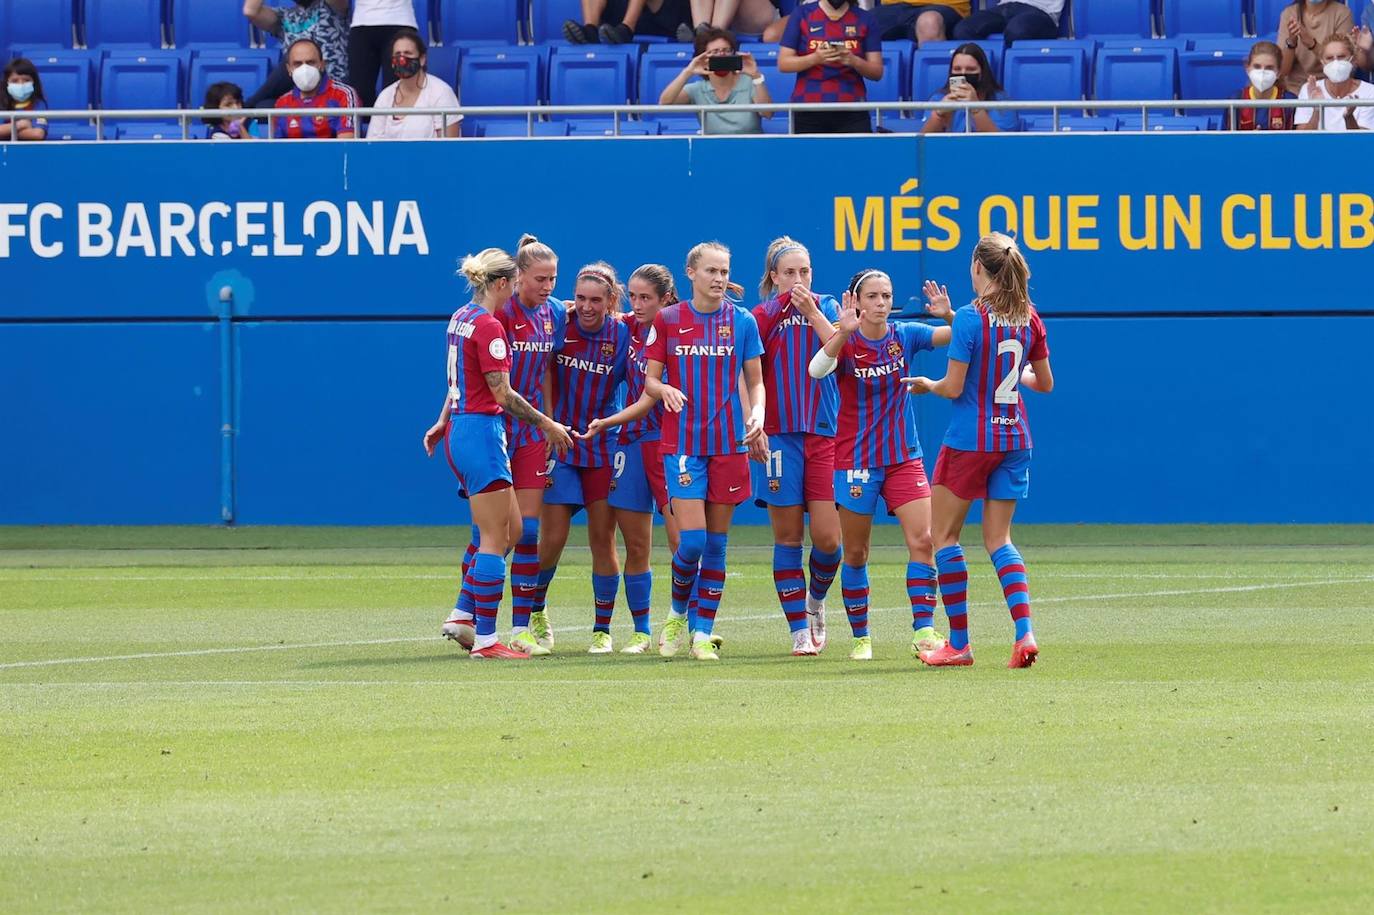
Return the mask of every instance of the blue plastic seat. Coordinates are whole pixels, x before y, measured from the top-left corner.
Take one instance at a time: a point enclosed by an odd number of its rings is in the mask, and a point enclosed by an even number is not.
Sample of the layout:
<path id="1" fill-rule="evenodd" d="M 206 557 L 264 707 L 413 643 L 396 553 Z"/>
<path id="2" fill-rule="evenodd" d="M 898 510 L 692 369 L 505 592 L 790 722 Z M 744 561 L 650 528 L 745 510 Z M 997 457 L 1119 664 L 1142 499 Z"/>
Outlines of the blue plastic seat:
<path id="1" fill-rule="evenodd" d="M 19 50 L 15 56 L 30 58 L 40 72 L 49 110 L 77 110 L 89 108 L 95 96 L 94 92 L 100 59 L 99 53 L 83 50 L 49 49 Z"/>
<path id="2" fill-rule="evenodd" d="M 1177 96 L 1178 80 L 1177 52 L 1170 48 L 1153 49 L 1119 48 L 1098 51 L 1094 95 L 1098 100 L 1150 100 L 1173 99 Z"/>
<path id="3" fill-rule="evenodd" d="M 1244 0 L 1162 0 L 1160 33 L 1170 36 L 1223 36 L 1240 37 L 1245 34 L 1244 11 Z"/>
<path id="4" fill-rule="evenodd" d="M 1093 79 L 1092 69 L 1098 47 L 1098 42 L 1092 39 L 1060 39 L 1058 40 L 1034 42 L 1024 41 L 1014 43 L 1013 48 L 1017 49 L 1053 53 L 1059 52 L 1073 48 L 1077 48 L 1083 51 L 1083 86 L 1091 86 Z"/>
<path id="5" fill-rule="evenodd" d="M 433 43 L 433 13 L 431 0 L 412 0 L 418 31 L 427 44 Z"/>
<path id="6" fill-rule="evenodd" d="M 908 99 L 911 85 L 911 70 L 914 47 L 910 42 L 898 41 L 896 42 L 883 42 L 882 47 L 884 63 L 884 84 L 894 77 L 897 81 L 894 88 L 896 94 L 895 98 Z M 870 84 L 869 97 L 873 98 L 873 88 Z"/>
<path id="7" fill-rule="evenodd" d="M 456 45 L 430 45 L 427 50 L 427 71 L 443 80 L 451 87 L 457 86 L 459 77 L 459 71 L 463 49 Z"/>
<path id="8" fill-rule="evenodd" d="M 1238 79 L 1238 75 L 1243 74 L 1247 52 L 1217 50 L 1213 51 L 1188 51 L 1179 56 L 1179 96 L 1183 99 L 1219 99 L 1234 98 L 1245 84 L 1243 76 Z M 1226 108 L 1203 108 L 1199 109 L 1186 109 L 1188 114 L 1196 116 L 1225 115 Z"/>
<path id="9" fill-rule="evenodd" d="M 1079 38 L 1095 38 L 1133 36 L 1145 38 L 1153 35 L 1151 0 L 1076 0 L 1073 9 L 1074 34 Z M 1213 0 L 1192 0 L 1207 3 Z"/>
<path id="10" fill-rule="evenodd" d="M 161 17 L 163 0 L 102 0 L 85 3 L 84 28 L 85 42 L 87 46 L 104 50 L 116 48 L 161 48 L 163 44 Z"/>
<path id="11" fill-rule="evenodd" d="M 519 0 L 437 0 L 437 24 L 442 42 L 446 44 L 458 41 L 485 40 L 506 42 L 513 45 L 519 41 Z"/>
<path id="12" fill-rule="evenodd" d="M 1167 113 L 1156 114 L 1151 112 L 1145 122 L 1147 132 L 1194 132 L 1210 130 L 1209 118 L 1202 116 L 1179 116 Z M 1118 130 L 1137 132 L 1142 131 L 1142 116 L 1140 112 L 1122 112 L 1117 114 Z"/>
<path id="13" fill-rule="evenodd" d="M 172 0 L 171 36 L 177 47 L 198 49 L 209 48 L 247 48 L 251 46 L 251 33 L 248 22 L 242 13 L 240 6 L 232 3 L 207 3 L 202 0 Z"/>
<path id="14" fill-rule="evenodd" d="M 58 121 L 50 120 L 47 136 L 47 141 L 95 141 L 99 137 L 94 125 L 88 122 Z"/>
<path id="15" fill-rule="evenodd" d="M 1116 49 L 1129 48 L 1151 49 L 1170 48 L 1180 54 L 1191 49 L 1193 45 L 1193 40 L 1184 38 L 1151 38 L 1147 39 L 1127 37 L 1128 38 L 1109 38 L 1096 42 L 1098 48 Z M 1095 57 L 1096 49 L 1092 52 Z"/>
<path id="16" fill-rule="evenodd" d="M 907 98 L 908 84 L 903 82 L 903 59 L 901 51 L 894 47 L 890 48 L 885 45 L 881 53 L 884 65 L 883 79 L 866 82 L 868 100 L 878 102 L 895 102 Z"/>
<path id="17" fill-rule="evenodd" d="M 74 29 L 76 0 L 0 0 L 0 44 L 7 44 L 14 47 L 33 47 L 72 48 L 74 44 Z"/>
<path id="18" fill-rule="evenodd" d="M 1012 48 L 1006 53 L 1004 83 L 1009 98 L 1020 100 L 1079 100 L 1083 98 L 1086 82 L 1087 56 L 1081 45 L 1061 48 L 1046 45 L 1036 48 Z"/>
<path id="19" fill-rule="evenodd" d="M 595 118 L 568 122 L 569 136 L 578 137 L 616 137 L 615 119 L 611 118 Z M 651 122 L 633 121 L 622 118 L 619 124 L 619 136 L 656 136 L 659 132 L 658 124 Z"/>
<path id="20" fill-rule="evenodd" d="M 110 137 L 108 128 L 106 137 L 120 140 L 183 140 L 182 130 L 179 124 L 175 125 L 166 123 L 141 123 L 135 122 L 118 125 L 114 129 L 114 136 Z M 195 130 L 195 125 L 191 125 L 190 129 Z"/>
<path id="21" fill-rule="evenodd" d="M 1189 50 L 1196 51 L 1217 51 L 1234 52 L 1247 55 L 1257 39 L 1243 38 L 1228 38 L 1208 37 L 1204 36 L 1189 40 Z"/>
<path id="22" fill-rule="evenodd" d="M 460 68 L 461 100 L 464 106 L 534 106 L 539 103 L 543 56 L 543 49 L 526 47 L 472 49 L 463 55 Z M 518 123 L 521 137 L 525 135 L 527 118 L 520 116 L 494 116 L 485 118 L 465 117 L 462 123 L 464 134 L 492 136 L 491 132 L 478 133 L 478 129 L 500 124 Z"/>
<path id="23" fill-rule="evenodd" d="M 1118 128 L 1118 121 L 1115 117 L 1104 116 L 1061 115 L 1058 122 L 1058 132 L 1115 132 Z M 1056 131 L 1055 122 L 1052 115 L 1032 115 L 1021 117 L 1020 124 L 1022 131 L 1035 133 Z"/>
<path id="24" fill-rule="evenodd" d="M 550 105 L 622 105 L 627 103 L 633 52 L 590 46 L 571 46 L 554 53 L 550 61 L 548 101 Z M 556 115 L 555 119 L 583 119 L 608 115 Z"/>
<path id="25" fill-rule="evenodd" d="M 943 84 L 948 71 L 948 62 L 955 49 L 964 44 L 969 43 L 976 44 L 983 50 L 999 79 L 1004 72 L 1003 58 L 1006 45 L 1000 39 L 994 40 L 989 39 L 972 42 L 948 41 L 932 41 L 923 43 L 916 53 L 923 54 L 943 52 L 944 66 L 940 77 L 939 84 Z"/>
<path id="26" fill-rule="evenodd" d="M 100 76 L 101 107 L 106 109 L 173 108 L 181 106 L 182 67 L 180 55 L 168 52 L 149 52 L 142 55 L 111 55 L 103 63 Z"/>
<path id="27" fill-rule="evenodd" d="M 693 57 L 690 50 L 674 49 L 665 53 L 659 50 L 660 46 L 654 46 L 640 59 L 638 97 L 641 104 L 657 104 L 662 93 Z M 644 121 L 658 123 L 662 125 L 673 124 L 681 126 L 684 132 L 692 132 L 700 129 L 700 121 L 695 115 L 648 114 L 643 117 Z"/>
<path id="28" fill-rule="evenodd" d="M 536 43 L 563 42 L 562 24 L 566 20 L 581 22 L 583 17 L 580 0 L 532 0 L 531 6 L 532 22 L 532 41 Z"/>
<path id="29" fill-rule="evenodd" d="M 189 107 L 200 107 L 204 102 L 206 90 L 213 83 L 225 81 L 237 84 L 246 98 L 265 82 L 273 65 L 263 54 L 252 54 L 240 55 L 232 52 L 223 54 L 206 54 L 197 56 L 190 64 L 188 101 Z"/>
<path id="30" fill-rule="evenodd" d="M 1252 32 L 1260 38 L 1272 39 L 1277 33 L 1280 17 L 1283 9 L 1292 4 L 1292 0 L 1252 0 Z M 1355 24 L 1359 24 L 1357 16 Z"/>

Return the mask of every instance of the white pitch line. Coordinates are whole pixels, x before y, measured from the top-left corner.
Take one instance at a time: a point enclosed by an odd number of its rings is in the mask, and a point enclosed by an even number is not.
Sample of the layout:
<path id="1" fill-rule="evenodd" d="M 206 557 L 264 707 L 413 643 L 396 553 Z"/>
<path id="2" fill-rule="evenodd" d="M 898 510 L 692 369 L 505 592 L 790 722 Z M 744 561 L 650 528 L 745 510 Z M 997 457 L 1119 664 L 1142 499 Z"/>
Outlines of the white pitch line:
<path id="1" fill-rule="evenodd" d="M 51 659 L 0 663 L 0 670 L 76 664 L 193 656 L 360 646 L 431 641 L 436 637 L 403 637 L 399 638 L 199 649 L 106 656 Z M 1035 605 L 1117 599 L 1134 599 L 1167 596 L 1245 592 L 1354 583 L 1374 582 L 1374 577 L 1355 578 L 1224 587 L 1056 597 L 1035 599 Z M 764 615 L 722 618 L 723 622 L 735 623 L 774 620 L 779 616 L 777 612 Z M 910 612 L 910 606 L 896 607 L 870 607 L 870 613 Z M 585 626 L 555 628 L 556 632 L 579 632 L 585 630 Z"/>

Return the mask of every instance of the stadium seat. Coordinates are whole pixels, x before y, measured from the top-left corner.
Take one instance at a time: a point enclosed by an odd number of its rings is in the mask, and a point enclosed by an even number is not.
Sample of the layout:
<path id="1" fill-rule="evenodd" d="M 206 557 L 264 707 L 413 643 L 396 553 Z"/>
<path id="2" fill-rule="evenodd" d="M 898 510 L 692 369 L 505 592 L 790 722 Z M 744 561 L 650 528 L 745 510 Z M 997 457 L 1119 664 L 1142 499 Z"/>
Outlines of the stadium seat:
<path id="1" fill-rule="evenodd" d="M 1240 86 L 1245 85 L 1235 77 L 1243 71 L 1247 52 L 1218 50 L 1214 51 L 1188 51 L 1179 56 L 1179 94 L 1181 99 L 1222 99 L 1235 97 Z M 1219 108 L 1202 108 L 1198 109 L 1186 109 L 1188 114 L 1196 116 L 1224 115 L 1227 109 Z"/>
<path id="2" fill-rule="evenodd" d="M 50 121 L 47 137 L 47 141 L 95 141 L 98 137 L 95 126 L 87 122 L 57 121 Z"/>
<path id="3" fill-rule="evenodd" d="M 892 102 L 905 99 L 909 84 L 902 81 L 904 56 L 898 47 L 890 47 L 893 43 L 885 43 L 882 52 L 884 67 L 882 80 L 867 82 L 867 100 L 878 102 Z"/>
<path id="4" fill-rule="evenodd" d="M 183 136 L 181 124 L 147 123 L 131 123 L 118 126 L 114 128 L 113 138 L 120 140 L 181 140 Z M 188 130 L 193 131 L 197 130 L 197 125 L 193 123 L 188 126 Z M 106 138 L 111 138 L 108 129 Z M 188 135 L 193 137 L 194 133 Z"/>
<path id="5" fill-rule="evenodd" d="M 168 53 L 149 52 L 145 55 L 109 56 L 101 67 L 100 86 L 101 107 L 106 109 L 175 108 L 181 105 L 181 56 Z"/>
<path id="6" fill-rule="evenodd" d="M 534 43 L 563 42 L 562 23 L 566 20 L 582 21 L 582 12 L 580 0 L 530 0 L 532 30 L 531 38 Z"/>
<path id="7" fill-rule="evenodd" d="M 1160 32 L 1168 36 L 1221 36 L 1242 37 L 1245 33 L 1243 0 L 1209 0 L 1202 2 L 1195 0 L 1162 0 Z"/>
<path id="8" fill-rule="evenodd" d="M 1200 116 L 1180 116 L 1164 113 L 1149 113 L 1148 119 L 1144 121 L 1148 132 L 1188 132 L 1205 131 L 1210 129 L 1209 118 Z M 1138 112 L 1121 112 L 1116 115 L 1119 131 L 1141 132 L 1142 128 L 1142 114 Z"/>
<path id="9" fill-rule="evenodd" d="M 534 106 L 539 103 L 544 49 L 529 47 L 471 49 L 463 55 L 460 68 L 461 100 L 465 106 Z M 494 135 L 489 131 L 478 133 L 478 129 L 500 124 L 517 123 L 520 128 L 520 137 L 525 135 L 526 118 L 522 116 L 469 117 L 463 119 L 463 132 L 468 135 Z"/>
<path id="10" fill-rule="evenodd" d="M 747 51 L 753 55 L 772 99 L 779 102 L 789 102 L 796 82 L 796 74 L 782 73 L 778 68 L 778 46 L 758 43 L 741 44 L 741 52 Z M 691 46 L 677 45 L 689 50 Z"/>
<path id="11" fill-rule="evenodd" d="M 593 120 L 576 121 L 569 122 L 569 136 L 578 137 L 613 137 L 617 135 L 614 118 L 598 118 Z M 619 136 L 656 136 L 659 132 L 658 123 L 633 121 L 622 118 L 619 124 Z"/>
<path id="12" fill-rule="evenodd" d="M 506 42 L 513 45 L 519 41 L 519 17 L 517 0 L 436 0 L 437 4 L 439 36 L 444 44 L 463 41 L 481 40 Z"/>
<path id="13" fill-rule="evenodd" d="M 161 20 L 162 0 L 101 0 L 84 4 L 84 37 L 86 46 L 103 50 L 115 48 L 161 48 L 163 44 Z"/>
<path id="14" fill-rule="evenodd" d="M 944 71 L 940 75 L 939 84 L 943 84 L 948 71 L 948 61 L 954 50 L 963 44 L 970 43 L 977 44 L 983 49 L 999 79 L 1004 72 L 1003 59 L 1005 44 L 999 40 L 983 40 L 972 42 L 946 41 L 932 41 L 923 43 L 917 52 L 922 54 L 938 52 L 943 52 L 945 62 Z"/>
<path id="15" fill-rule="evenodd" d="M 0 46 L 70 48 L 74 47 L 76 0 L 0 0 Z"/>
<path id="16" fill-rule="evenodd" d="M 1116 132 L 1118 125 L 1117 118 L 1105 116 L 1061 115 L 1058 122 L 1058 132 Z M 1044 132 L 1054 132 L 1056 128 L 1053 116 L 1033 115 L 1020 118 L 1022 131 L 1035 133 Z"/>
<path id="17" fill-rule="evenodd" d="M 550 105 L 622 105 L 627 103 L 633 51 L 589 46 L 571 46 L 554 52 L 550 62 L 548 99 Z M 579 120 L 607 115 L 556 115 L 554 119 L 570 119 Z"/>
<path id="18" fill-rule="evenodd" d="M 1013 48 L 1030 51 L 1045 51 L 1049 53 L 1061 52 L 1068 49 L 1077 48 L 1083 50 L 1083 85 L 1087 87 L 1092 85 L 1093 74 L 1092 69 L 1099 43 L 1091 39 L 1062 39 L 1058 40 L 1036 42 L 1030 41 L 1022 41 L 1014 43 Z"/>
<path id="19" fill-rule="evenodd" d="M 54 110 L 77 110 L 90 108 L 95 95 L 94 91 L 101 55 L 97 52 L 82 50 L 50 49 L 16 50 L 16 56 L 30 58 L 40 72 L 49 109 Z"/>
<path id="20" fill-rule="evenodd" d="M 265 82 L 273 65 L 265 54 L 199 54 L 190 65 L 188 100 L 188 107 L 200 107 L 204 102 L 206 90 L 213 83 L 227 81 L 238 85 L 246 98 Z"/>
<path id="21" fill-rule="evenodd" d="M 1075 35 L 1079 38 L 1101 39 L 1108 37 L 1119 37 L 1132 36 L 1145 38 L 1153 36 L 1151 0 L 1075 0 L 1072 15 Z M 1209 4 L 1213 0 L 1201 0 Z"/>
<path id="22" fill-rule="evenodd" d="M 1094 97 L 1100 100 L 1150 100 L 1173 99 L 1177 94 L 1177 53 L 1172 49 L 1122 48 L 1100 50 L 1097 55 Z"/>
<path id="23" fill-rule="evenodd" d="M 1060 49 L 1047 45 L 1035 49 L 1012 48 L 1006 52 L 1003 84 L 1010 98 L 1018 100 L 1079 100 L 1083 98 L 1086 83 L 1087 55 L 1081 46 L 1072 46 Z"/>
<path id="24" fill-rule="evenodd" d="M 1258 39 L 1244 38 L 1223 38 L 1202 36 L 1188 41 L 1189 48 L 1186 50 L 1201 51 L 1215 51 L 1236 52 L 1245 57 Z"/>
<path id="25" fill-rule="evenodd" d="M 1255 35 L 1262 39 L 1272 39 L 1276 36 L 1282 10 L 1292 4 L 1292 0 L 1252 0 L 1253 19 L 1252 30 Z M 1359 17 L 1355 17 L 1357 25 Z"/>
<path id="26" fill-rule="evenodd" d="M 442 79 L 452 87 L 456 87 L 458 83 L 460 63 L 463 49 L 456 45 L 429 45 L 427 51 L 427 68 L 429 72 Z"/>
<path id="27" fill-rule="evenodd" d="M 431 0 L 412 0 L 418 31 L 427 44 L 433 43 L 434 38 L 432 18 L 432 5 Z"/>
<path id="28" fill-rule="evenodd" d="M 638 94 L 639 104 L 656 104 L 663 91 L 674 79 L 693 56 L 690 50 L 682 50 L 674 46 L 672 50 L 666 52 L 658 50 L 664 46 L 652 46 L 640 61 Z M 697 132 L 700 127 L 700 120 L 694 115 L 667 115 L 649 114 L 644 116 L 643 120 L 666 126 L 670 124 L 678 125 L 686 132 Z"/>
<path id="29" fill-rule="evenodd" d="M 187 48 L 246 48 L 251 46 L 251 33 L 248 23 L 241 10 L 241 5 L 230 3 L 207 3 L 202 0 L 172 0 L 171 36 L 176 47 Z"/>
<path id="30" fill-rule="evenodd" d="M 896 98 L 908 99 L 911 83 L 911 67 L 914 48 L 911 42 L 898 41 L 896 42 L 883 42 L 884 66 L 884 82 L 887 82 L 893 74 L 898 80 L 895 87 L 897 93 Z M 895 59 L 888 59 L 889 51 L 894 54 Z M 895 74 L 889 73 L 895 69 Z M 870 87 L 870 98 L 872 92 Z"/>
<path id="31" fill-rule="evenodd" d="M 1128 38 L 1109 38 L 1096 42 L 1097 48 L 1119 49 L 1126 48 L 1154 49 L 1169 48 L 1180 54 L 1192 48 L 1192 40 L 1183 38 L 1153 38 L 1147 39 L 1126 37 Z M 1092 52 L 1095 58 L 1096 47 Z"/>
<path id="32" fill-rule="evenodd" d="M 701 125 L 696 119 L 686 120 L 663 119 L 658 122 L 661 135 L 684 136 L 698 136 L 702 134 Z"/>

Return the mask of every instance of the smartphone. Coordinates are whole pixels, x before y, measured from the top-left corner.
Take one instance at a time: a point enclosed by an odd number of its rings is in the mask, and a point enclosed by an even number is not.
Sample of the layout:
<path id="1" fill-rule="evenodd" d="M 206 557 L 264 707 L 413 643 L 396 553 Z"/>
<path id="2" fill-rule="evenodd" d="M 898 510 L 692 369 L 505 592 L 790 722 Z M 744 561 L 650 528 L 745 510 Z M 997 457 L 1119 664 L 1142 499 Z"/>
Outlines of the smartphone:
<path id="1" fill-rule="evenodd" d="M 742 56 L 737 54 L 721 55 L 709 57 L 707 61 L 707 68 L 715 72 L 735 72 L 742 71 L 743 61 Z"/>
<path id="2" fill-rule="evenodd" d="M 967 85 L 967 78 L 962 75 L 953 75 L 949 77 L 949 85 L 950 89 L 961 87 Z"/>
<path id="3" fill-rule="evenodd" d="M 828 43 L 831 48 L 835 50 L 846 52 L 849 50 L 848 43 L 843 40 L 830 40 Z"/>

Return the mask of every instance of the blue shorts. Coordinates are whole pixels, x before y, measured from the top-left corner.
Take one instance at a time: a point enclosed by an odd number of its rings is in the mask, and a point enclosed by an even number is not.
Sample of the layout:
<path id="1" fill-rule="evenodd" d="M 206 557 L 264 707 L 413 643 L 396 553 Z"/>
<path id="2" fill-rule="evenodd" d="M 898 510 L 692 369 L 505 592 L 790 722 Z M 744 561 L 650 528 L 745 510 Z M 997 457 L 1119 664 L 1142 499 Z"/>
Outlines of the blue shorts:
<path id="1" fill-rule="evenodd" d="M 753 474 L 755 502 L 759 507 L 777 507 L 804 506 L 812 502 L 833 502 L 834 438 L 805 433 L 780 433 L 769 437 L 769 454 L 765 465 L 753 464 Z"/>
<path id="2" fill-rule="evenodd" d="M 901 464 L 869 469 L 834 470 L 835 501 L 837 505 L 854 513 L 872 516 L 877 512 L 877 500 L 881 494 L 890 515 L 895 513 L 896 509 L 913 501 L 930 498 L 931 492 L 922 460 L 917 458 Z"/>
<path id="3" fill-rule="evenodd" d="M 494 483 L 502 481 L 508 484 L 513 480 L 503 417 L 498 415 L 464 413 L 453 416 L 445 443 L 445 450 L 448 461 L 459 482 L 460 492 L 464 497 L 483 492 Z M 455 437 L 460 443 L 456 450 L 451 444 Z"/>
<path id="4" fill-rule="evenodd" d="M 646 471 L 642 443 L 636 442 L 629 444 L 618 444 L 612 458 L 612 477 L 608 502 L 615 509 L 641 513 L 652 513 L 657 505 Z"/>
<path id="5" fill-rule="evenodd" d="M 611 467 L 588 468 L 570 465 L 560 461 L 555 463 L 552 472 L 548 475 L 544 497 L 545 504 L 583 507 L 608 498 L 611 476 Z"/>

